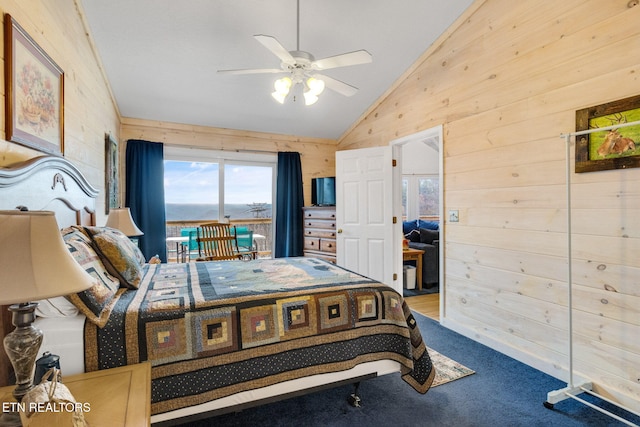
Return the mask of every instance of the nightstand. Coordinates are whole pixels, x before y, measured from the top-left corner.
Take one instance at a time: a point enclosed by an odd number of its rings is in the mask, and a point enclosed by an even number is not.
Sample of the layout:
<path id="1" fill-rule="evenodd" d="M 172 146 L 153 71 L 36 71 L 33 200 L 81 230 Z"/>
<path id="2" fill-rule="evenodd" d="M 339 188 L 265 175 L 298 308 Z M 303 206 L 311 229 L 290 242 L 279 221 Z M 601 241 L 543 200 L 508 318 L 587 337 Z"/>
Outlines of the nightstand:
<path id="1" fill-rule="evenodd" d="M 150 426 L 150 397 L 151 375 L 150 363 L 145 363 L 69 376 L 63 376 L 63 382 L 68 388 L 78 403 L 89 403 L 90 411 L 84 413 L 85 419 L 91 427 L 136 426 Z M 5 402 L 14 401 L 12 393 L 15 386 L 0 387 L 0 401 Z M 35 417 L 43 417 L 47 414 L 36 414 Z"/>

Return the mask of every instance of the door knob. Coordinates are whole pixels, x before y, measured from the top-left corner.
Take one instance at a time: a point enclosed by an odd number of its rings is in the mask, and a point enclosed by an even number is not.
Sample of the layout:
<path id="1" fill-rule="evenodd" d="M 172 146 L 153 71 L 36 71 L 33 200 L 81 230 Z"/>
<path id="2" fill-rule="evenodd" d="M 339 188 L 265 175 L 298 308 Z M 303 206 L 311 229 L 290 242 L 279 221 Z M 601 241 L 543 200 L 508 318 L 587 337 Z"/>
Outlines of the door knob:
<path id="1" fill-rule="evenodd" d="M 337 232 L 338 234 L 339 232 L 339 234 L 343 232 L 343 230 L 342 229 L 338 229 Z"/>

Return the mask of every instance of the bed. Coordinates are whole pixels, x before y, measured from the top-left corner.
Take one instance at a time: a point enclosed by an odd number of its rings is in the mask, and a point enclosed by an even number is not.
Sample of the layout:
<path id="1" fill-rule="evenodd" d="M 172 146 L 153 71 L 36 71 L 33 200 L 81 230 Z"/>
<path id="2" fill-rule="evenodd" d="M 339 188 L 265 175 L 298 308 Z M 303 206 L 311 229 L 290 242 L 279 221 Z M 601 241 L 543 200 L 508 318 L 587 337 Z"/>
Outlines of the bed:
<path id="1" fill-rule="evenodd" d="M 71 253 L 80 247 L 83 240 L 96 251 L 103 267 L 100 296 L 80 294 L 42 303 L 36 325 L 44 331 L 43 349 L 59 355 L 63 375 L 149 361 L 152 366 L 152 424 L 171 425 L 230 411 L 335 385 L 398 372 L 417 392 L 424 393 L 429 389 L 435 373 L 425 345 L 409 308 L 401 297 L 391 288 L 322 260 L 311 258 L 285 258 L 265 260 L 196 262 L 177 264 L 147 264 L 117 231 L 95 226 L 95 199 L 97 192 L 74 166 L 64 158 L 44 156 L 0 171 L 0 209 L 12 209 L 19 205 L 35 210 L 54 210 Z M 5 358 L 0 360 L 1 380 L 5 381 L 9 366 Z M 12 329 L 3 309 L 3 336 Z M 86 268 L 94 256 L 75 257 Z"/>

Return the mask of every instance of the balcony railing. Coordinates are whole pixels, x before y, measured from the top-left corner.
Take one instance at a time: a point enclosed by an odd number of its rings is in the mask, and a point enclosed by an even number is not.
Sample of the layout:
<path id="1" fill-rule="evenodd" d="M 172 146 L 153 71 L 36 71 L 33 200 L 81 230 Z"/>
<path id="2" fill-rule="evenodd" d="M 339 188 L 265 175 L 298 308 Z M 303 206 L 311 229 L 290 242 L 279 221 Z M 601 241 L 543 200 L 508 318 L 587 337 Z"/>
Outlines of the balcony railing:
<path id="1" fill-rule="evenodd" d="M 249 218 L 247 219 L 233 219 L 229 221 L 231 225 L 246 227 L 254 233 L 254 240 L 259 257 L 264 258 L 270 258 L 272 254 L 272 218 Z M 217 219 L 210 220 L 184 221 L 166 221 L 166 232 L 167 238 L 181 236 L 183 229 L 197 228 L 200 224 L 217 221 Z M 167 262 L 176 262 L 177 259 L 176 244 L 172 242 L 167 244 Z M 197 254 L 197 249 L 191 252 L 191 258 L 193 261 L 193 256 Z"/>

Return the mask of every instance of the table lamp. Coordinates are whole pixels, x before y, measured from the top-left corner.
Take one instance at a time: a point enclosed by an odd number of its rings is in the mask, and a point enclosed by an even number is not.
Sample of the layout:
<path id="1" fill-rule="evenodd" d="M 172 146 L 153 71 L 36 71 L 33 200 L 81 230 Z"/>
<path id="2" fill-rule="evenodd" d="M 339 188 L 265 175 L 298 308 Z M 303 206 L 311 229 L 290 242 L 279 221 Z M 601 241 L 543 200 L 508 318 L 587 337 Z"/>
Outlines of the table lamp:
<path id="1" fill-rule="evenodd" d="M 130 212 L 130 208 L 117 208 L 115 209 L 111 209 L 109 213 L 106 225 L 108 227 L 117 229 L 130 238 L 139 236 L 144 234 L 137 226 L 133 220 Z M 136 242 L 137 244 L 137 239 L 130 239 Z"/>
<path id="2" fill-rule="evenodd" d="M 17 388 L 12 392 L 18 403 L 33 386 L 33 376 L 36 360 L 44 334 L 32 325 L 38 300 L 75 293 L 89 288 L 95 284 L 95 280 L 76 262 L 65 245 L 53 212 L 47 211 L 15 211 L 0 211 L 0 305 L 13 304 L 8 308 L 12 315 L 12 323 L 16 328 L 4 338 L 4 348 L 14 369 Z"/>

